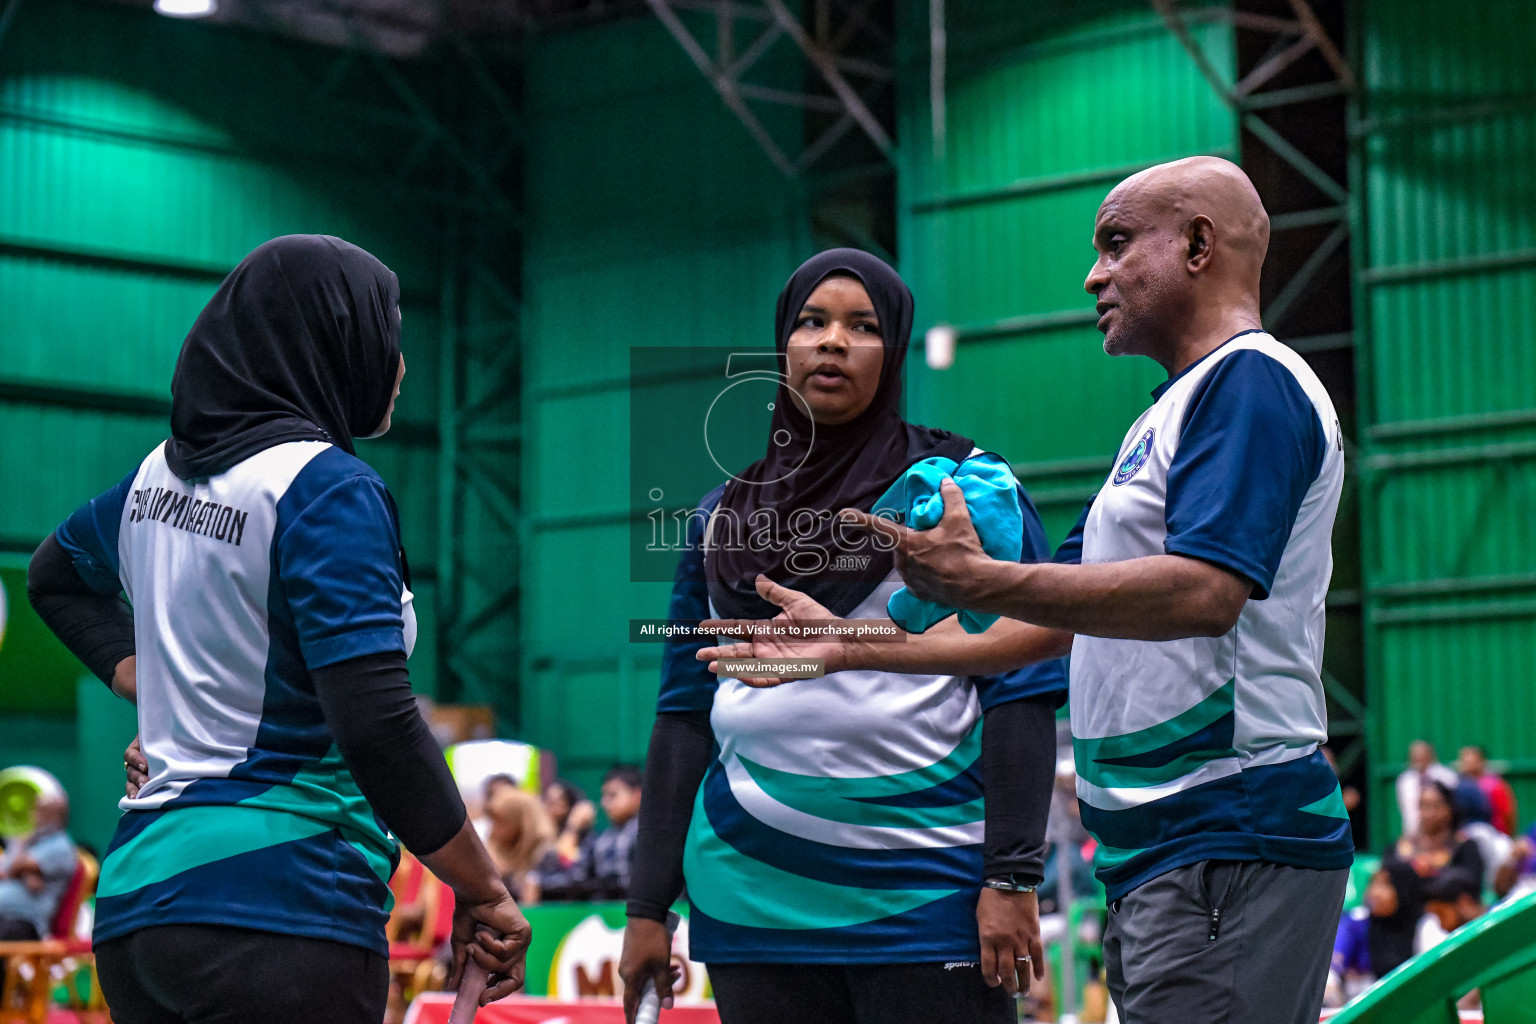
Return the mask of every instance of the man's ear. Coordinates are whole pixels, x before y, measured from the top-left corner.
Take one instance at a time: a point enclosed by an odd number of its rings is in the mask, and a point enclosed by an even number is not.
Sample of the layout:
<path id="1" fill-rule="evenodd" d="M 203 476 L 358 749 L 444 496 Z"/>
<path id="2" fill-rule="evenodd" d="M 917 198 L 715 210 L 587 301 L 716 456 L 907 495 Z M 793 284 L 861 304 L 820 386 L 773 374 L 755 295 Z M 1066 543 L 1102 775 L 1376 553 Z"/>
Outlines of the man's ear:
<path id="1" fill-rule="evenodd" d="M 1202 214 L 1192 218 L 1186 230 L 1186 236 L 1188 244 L 1188 267 L 1191 272 L 1201 272 L 1208 266 L 1214 252 L 1215 238 L 1214 224 L 1209 217 Z"/>

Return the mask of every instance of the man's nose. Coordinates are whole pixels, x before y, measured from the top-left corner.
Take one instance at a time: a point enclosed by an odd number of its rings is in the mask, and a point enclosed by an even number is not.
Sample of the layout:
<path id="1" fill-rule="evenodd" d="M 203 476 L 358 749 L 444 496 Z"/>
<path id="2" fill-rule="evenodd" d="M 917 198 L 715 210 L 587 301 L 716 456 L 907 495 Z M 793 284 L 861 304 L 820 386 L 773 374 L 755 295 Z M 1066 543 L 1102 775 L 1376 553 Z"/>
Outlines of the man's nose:
<path id="1" fill-rule="evenodd" d="M 1096 261 L 1085 279 L 1084 287 L 1087 292 L 1096 296 L 1108 284 L 1108 274 L 1104 269 L 1101 261 Z"/>

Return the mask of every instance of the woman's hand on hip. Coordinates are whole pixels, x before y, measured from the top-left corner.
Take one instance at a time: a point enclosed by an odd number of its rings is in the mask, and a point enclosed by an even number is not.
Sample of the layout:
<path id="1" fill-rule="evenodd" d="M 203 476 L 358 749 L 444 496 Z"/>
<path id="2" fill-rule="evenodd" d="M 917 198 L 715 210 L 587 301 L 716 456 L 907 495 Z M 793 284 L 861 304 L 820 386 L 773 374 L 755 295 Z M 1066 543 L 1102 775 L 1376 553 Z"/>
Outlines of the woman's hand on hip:
<path id="1" fill-rule="evenodd" d="M 137 797 L 143 785 L 147 783 L 149 777 L 147 761 L 142 753 L 139 736 L 137 734 L 124 752 L 124 768 L 126 776 L 125 792 L 127 797 L 131 799 Z"/>

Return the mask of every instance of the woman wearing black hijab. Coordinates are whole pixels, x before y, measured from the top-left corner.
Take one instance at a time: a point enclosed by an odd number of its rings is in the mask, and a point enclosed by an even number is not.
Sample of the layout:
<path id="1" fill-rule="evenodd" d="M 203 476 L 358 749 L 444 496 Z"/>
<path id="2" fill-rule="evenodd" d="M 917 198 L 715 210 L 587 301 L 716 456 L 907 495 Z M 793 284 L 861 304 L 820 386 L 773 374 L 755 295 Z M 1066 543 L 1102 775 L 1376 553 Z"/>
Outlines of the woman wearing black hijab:
<path id="1" fill-rule="evenodd" d="M 1065 676 L 1058 661 L 988 679 L 851 671 L 766 690 L 712 675 L 693 657 L 703 643 L 669 643 L 647 766 L 621 973 L 631 1018 L 643 984 L 653 981 L 667 1006 L 671 992 L 664 914 L 685 883 L 691 904 L 687 939 L 691 959 L 707 963 L 723 1024 L 872 1021 L 931 1024 L 1013 1020 L 1012 993 L 1040 960 L 1035 900 L 1055 758 L 1054 712 L 1065 696 Z M 753 586 L 759 572 L 807 593 L 844 618 L 885 618 L 887 599 L 901 586 L 890 553 L 839 532 L 834 516 L 842 507 L 869 509 L 915 462 L 936 456 L 960 463 L 976 450 L 969 438 L 904 422 L 900 404 L 901 373 L 914 317 L 911 293 L 891 268 L 868 253 L 839 248 L 810 259 L 791 276 L 778 301 L 775 341 L 787 367 L 774 404 L 766 456 L 702 500 L 677 571 L 669 618 L 680 624 L 711 618 L 772 618 Z M 1038 518 L 1020 490 L 1025 522 L 1024 558 L 1049 557 Z"/>
<path id="2" fill-rule="evenodd" d="M 394 503 L 381 479 L 353 454 L 352 438 L 387 431 L 404 368 L 396 276 L 363 249 L 329 236 L 286 236 L 257 247 L 226 279 L 186 337 L 172 383 L 172 435 L 116 486 L 73 513 L 38 550 L 29 569 L 29 597 L 50 628 L 116 693 L 137 703 L 143 766 L 101 868 L 93 939 L 102 987 L 118 1024 L 322 1020 L 374 1024 L 382 1019 L 388 982 L 384 926 L 397 837 L 455 891 L 454 963 L 471 956 L 494 975 L 487 1000 L 518 987 L 529 930 L 469 821 L 441 754 L 415 707 L 405 664 L 416 630 Z"/>
<path id="3" fill-rule="evenodd" d="M 1423 892 L 1424 882 L 1415 872 L 1411 864 L 1404 861 L 1386 859 L 1370 881 L 1365 901 L 1371 915 L 1367 924 L 1366 941 L 1371 973 L 1377 978 L 1383 977 L 1413 957 L 1418 924 L 1426 912 Z"/>

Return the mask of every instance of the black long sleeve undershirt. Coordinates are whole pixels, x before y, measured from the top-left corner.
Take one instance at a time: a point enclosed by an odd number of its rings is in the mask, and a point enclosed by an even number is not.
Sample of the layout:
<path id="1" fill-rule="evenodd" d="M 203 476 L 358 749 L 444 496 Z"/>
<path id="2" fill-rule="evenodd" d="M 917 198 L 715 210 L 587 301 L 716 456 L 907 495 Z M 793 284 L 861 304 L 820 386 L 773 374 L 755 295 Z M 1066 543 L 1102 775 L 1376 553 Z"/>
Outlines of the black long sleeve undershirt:
<path id="1" fill-rule="evenodd" d="M 311 675 L 325 721 L 361 792 L 382 820 L 410 851 L 424 857 L 440 849 L 459 832 L 468 814 L 443 755 L 421 715 L 410 685 L 403 651 L 365 655 L 311 671 Z"/>
<path id="2" fill-rule="evenodd" d="M 653 726 L 644 775 L 639 826 L 627 906 L 627 916 L 664 921 L 668 910 L 683 890 L 683 858 L 685 842 L 697 791 L 714 753 L 714 738 L 708 711 L 659 713 Z"/>
<path id="3" fill-rule="evenodd" d="M 1012 874 L 1027 884 L 1038 884 L 1043 878 L 1045 836 L 1056 763 L 1056 730 L 1054 702 L 1044 697 L 1012 701 L 992 707 L 984 714 L 982 762 L 985 808 L 984 878 Z"/>
<path id="4" fill-rule="evenodd" d="M 135 653 L 133 611 L 120 595 L 104 595 L 90 587 L 79 574 L 71 556 L 51 533 L 34 553 L 28 567 L 27 588 L 29 602 L 46 625 L 93 674 L 110 686 L 117 664 Z"/>
<path id="5" fill-rule="evenodd" d="M 1042 880 L 1046 825 L 1056 762 L 1055 709 L 1052 701 L 1045 698 L 1018 700 L 993 707 L 984 714 L 982 762 L 985 803 L 984 877 L 1012 874 L 1025 884 Z M 684 847 L 697 791 L 714 753 L 714 737 L 707 712 L 659 713 L 652 731 L 646 765 L 638 838 L 627 915 L 661 921 L 682 890 Z"/>

